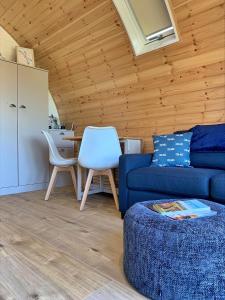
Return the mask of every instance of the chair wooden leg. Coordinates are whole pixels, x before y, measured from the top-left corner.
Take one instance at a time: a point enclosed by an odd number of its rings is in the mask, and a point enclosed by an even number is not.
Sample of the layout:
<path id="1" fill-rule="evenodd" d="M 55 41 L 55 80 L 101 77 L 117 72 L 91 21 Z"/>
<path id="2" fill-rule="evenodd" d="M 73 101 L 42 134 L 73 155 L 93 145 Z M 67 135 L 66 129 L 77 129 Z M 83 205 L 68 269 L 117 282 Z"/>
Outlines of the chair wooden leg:
<path id="1" fill-rule="evenodd" d="M 118 198 L 115 184 L 113 176 L 112 171 L 110 168 L 108 171 L 107 169 L 107 175 L 108 175 L 111 187 L 114 199 L 117 210 L 119 210 Z"/>
<path id="2" fill-rule="evenodd" d="M 74 187 L 75 193 L 77 193 L 76 181 L 76 177 L 75 173 L 74 168 L 73 166 L 70 167 L 70 171 L 72 179 L 72 180 Z"/>
<path id="3" fill-rule="evenodd" d="M 45 200 L 48 200 L 51 192 L 54 185 L 55 180 L 57 175 L 58 169 L 58 167 L 54 166 L 51 177 L 48 187 L 45 197 Z"/>
<path id="4" fill-rule="evenodd" d="M 91 183 L 94 173 L 94 170 L 90 169 L 88 175 L 84 191 L 80 207 L 80 211 L 82 211 L 86 202 L 87 197 L 88 193 Z"/>

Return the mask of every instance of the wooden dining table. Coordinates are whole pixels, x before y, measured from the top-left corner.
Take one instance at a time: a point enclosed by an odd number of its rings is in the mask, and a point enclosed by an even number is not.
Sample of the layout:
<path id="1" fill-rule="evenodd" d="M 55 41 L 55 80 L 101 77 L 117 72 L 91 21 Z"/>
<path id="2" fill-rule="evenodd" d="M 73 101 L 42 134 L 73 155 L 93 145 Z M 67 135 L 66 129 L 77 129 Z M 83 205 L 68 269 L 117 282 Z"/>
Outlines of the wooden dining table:
<path id="1" fill-rule="evenodd" d="M 62 139 L 65 140 L 77 142 L 81 142 L 83 137 L 82 135 L 78 136 L 66 136 Z M 141 140 L 142 142 L 142 139 L 135 137 L 123 136 L 119 136 L 119 140 L 121 141 L 126 140 Z"/>
<path id="2" fill-rule="evenodd" d="M 143 148 L 143 143 L 142 139 L 136 137 L 120 136 L 119 139 L 123 153 L 141 153 Z M 87 177 L 87 169 L 83 168 L 77 162 L 77 168 L 76 172 L 77 178 L 77 187 L 76 191 L 77 195 L 77 200 L 81 201 L 83 193 L 82 188 L 82 187 Z M 93 194 L 97 193 L 104 192 L 110 193 L 112 191 L 107 188 L 105 188 L 103 184 L 103 179 L 101 175 L 100 177 L 99 182 L 96 186 L 96 184 L 92 184 L 90 190 L 89 189 L 89 194 Z M 82 135 L 78 136 L 73 135 L 75 136 L 65 136 L 62 140 L 70 141 L 74 142 L 75 148 L 74 146 L 74 151 L 75 157 L 79 157 L 78 156 L 80 145 L 82 141 Z M 127 148 L 126 147 L 126 144 L 130 144 L 132 146 L 130 152 L 123 149 Z M 135 143 L 137 145 L 134 147 Z M 136 146 L 139 145 L 139 147 Z M 140 149 L 139 151 L 137 150 Z"/>

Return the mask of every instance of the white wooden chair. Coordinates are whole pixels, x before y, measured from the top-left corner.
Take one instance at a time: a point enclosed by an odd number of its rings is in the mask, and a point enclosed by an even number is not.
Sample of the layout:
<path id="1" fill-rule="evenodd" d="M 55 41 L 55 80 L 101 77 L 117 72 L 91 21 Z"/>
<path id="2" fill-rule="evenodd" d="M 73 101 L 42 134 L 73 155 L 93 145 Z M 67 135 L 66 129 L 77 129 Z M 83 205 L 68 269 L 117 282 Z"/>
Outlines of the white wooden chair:
<path id="1" fill-rule="evenodd" d="M 89 171 L 81 203 L 80 210 L 83 210 L 91 183 L 93 176 L 100 176 L 105 175 L 109 177 L 109 179 L 114 199 L 117 210 L 118 208 L 118 198 L 112 172 L 112 169 L 117 167 L 119 163 L 119 157 L 122 153 L 116 129 L 113 127 L 93 127 L 89 126 L 85 128 L 83 136 L 79 153 L 78 160 L 79 165 L 85 168 L 89 169 Z"/>
<path id="2" fill-rule="evenodd" d="M 74 169 L 74 165 L 77 163 L 77 159 L 73 158 L 67 158 L 69 159 L 64 158 L 60 155 L 51 135 L 46 131 L 43 130 L 42 132 L 45 136 L 47 140 L 49 148 L 49 154 L 50 154 L 49 158 L 50 164 L 54 166 L 51 177 L 45 197 L 45 200 L 48 200 L 51 192 L 53 188 L 58 171 L 59 172 L 69 171 L 71 174 L 72 179 L 74 187 L 76 194 L 76 178 Z"/>

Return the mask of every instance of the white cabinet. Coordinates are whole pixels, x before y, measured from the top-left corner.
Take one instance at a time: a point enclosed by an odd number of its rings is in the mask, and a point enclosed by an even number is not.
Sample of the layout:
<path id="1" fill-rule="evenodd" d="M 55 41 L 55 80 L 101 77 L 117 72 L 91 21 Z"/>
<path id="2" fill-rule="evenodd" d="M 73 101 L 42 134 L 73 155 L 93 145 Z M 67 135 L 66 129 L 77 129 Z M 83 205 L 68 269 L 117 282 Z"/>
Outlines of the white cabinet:
<path id="1" fill-rule="evenodd" d="M 49 132 L 51 135 L 57 148 L 74 148 L 74 142 L 72 141 L 64 140 L 64 137 L 73 136 L 75 134 L 73 130 L 61 129 L 50 129 Z"/>
<path id="2" fill-rule="evenodd" d="M 142 141 L 139 139 L 125 139 L 121 141 L 121 146 L 123 154 L 134 154 L 141 153 L 142 151 Z"/>
<path id="3" fill-rule="evenodd" d="M 4 188 L 15 187 L 18 185 L 18 178 L 17 174 L 18 170 L 17 154 L 17 65 L 8 63 L 4 61 L 0 61 L 0 188 Z"/>
<path id="4" fill-rule="evenodd" d="M 18 139 L 19 185 L 25 185 L 42 183 L 48 181 L 48 172 L 47 168 L 48 160 L 48 152 L 45 151 L 46 145 L 43 141 L 44 138 L 40 131 L 48 128 L 48 100 L 47 96 L 48 86 L 48 72 L 19 65 L 18 68 Z"/>
<path id="5" fill-rule="evenodd" d="M 0 155 L 0 195 L 35 190 L 45 188 L 49 178 L 48 151 L 47 145 L 40 131 L 48 128 L 48 73 L 42 70 L 4 61 L 0 61 Z"/>

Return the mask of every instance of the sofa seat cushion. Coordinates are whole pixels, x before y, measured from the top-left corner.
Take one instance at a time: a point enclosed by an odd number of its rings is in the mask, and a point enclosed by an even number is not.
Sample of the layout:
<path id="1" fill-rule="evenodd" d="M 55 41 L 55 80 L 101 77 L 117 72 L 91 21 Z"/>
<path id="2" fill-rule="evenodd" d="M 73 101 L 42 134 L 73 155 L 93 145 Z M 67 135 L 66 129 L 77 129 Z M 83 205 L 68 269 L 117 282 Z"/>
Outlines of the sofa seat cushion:
<path id="1" fill-rule="evenodd" d="M 160 192 L 161 193 L 177 195 L 184 195 L 188 197 L 193 197 L 206 198 L 210 197 L 209 190 L 210 183 L 210 179 L 214 176 L 220 174 L 225 174 L 225 172 L 221 170 L 194 168 L 167 167 L 166 168 L 158 167 L 144 167 L 146 168 L 141 168 L 130 171 L 127 176 L 127 184 L 130 189 L 137 190 Z"/>
<path id="2" fill-rule="evenodd" d="M 225 173 L 223 174 L 219 174 L 213 177 L 211 181 L 211 196 L 212 198 L 221 202 L 225 202 Z"/>

